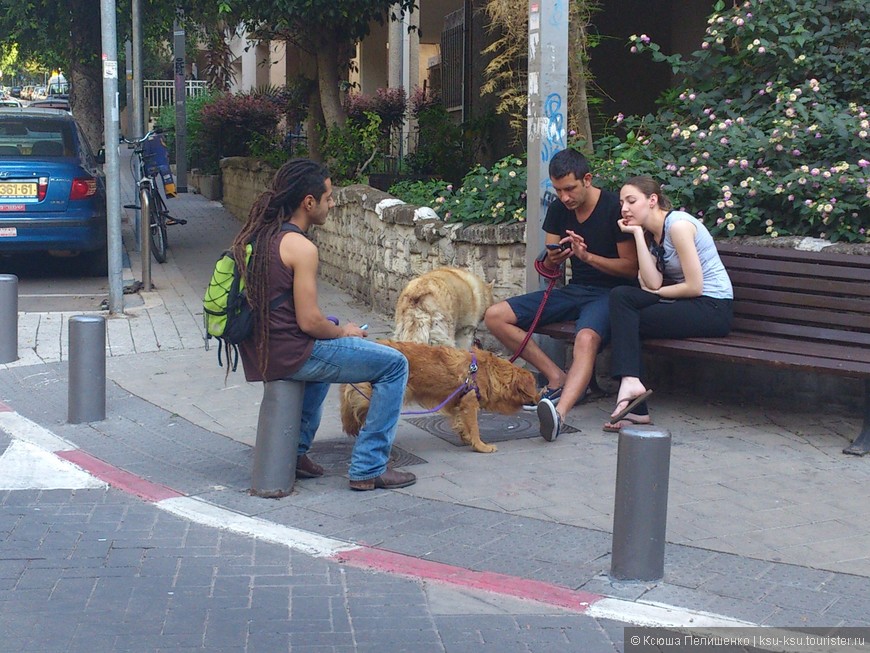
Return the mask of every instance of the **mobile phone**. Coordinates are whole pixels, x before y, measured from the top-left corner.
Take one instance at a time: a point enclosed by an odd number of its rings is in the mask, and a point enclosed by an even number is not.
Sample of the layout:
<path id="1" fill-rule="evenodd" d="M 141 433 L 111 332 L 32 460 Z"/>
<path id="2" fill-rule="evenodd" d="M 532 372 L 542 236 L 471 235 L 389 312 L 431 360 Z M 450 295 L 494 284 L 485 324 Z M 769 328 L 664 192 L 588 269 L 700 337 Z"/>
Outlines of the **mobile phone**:
<path id="1" fill-rule="evenodd" d="M 571 247 L 570 243 L 563 243 L 561 244 L 558 243 L 554 244 L 546 244 L 546 248 L 553 251 L 558 250 L 565 250 Z"/>

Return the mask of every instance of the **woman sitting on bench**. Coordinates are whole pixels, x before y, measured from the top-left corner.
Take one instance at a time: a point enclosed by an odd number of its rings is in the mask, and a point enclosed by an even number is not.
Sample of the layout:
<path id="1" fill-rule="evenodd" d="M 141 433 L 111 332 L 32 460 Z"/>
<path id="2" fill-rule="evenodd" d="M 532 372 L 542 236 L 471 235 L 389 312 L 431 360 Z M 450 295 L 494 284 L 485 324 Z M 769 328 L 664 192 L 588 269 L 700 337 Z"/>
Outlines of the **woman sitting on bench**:
<path id="1" fill-rule="evenodd" d="M 619 225 L 622 231 L 633 235 L 638 252 L 640 287 L 620 286 L 610 292 L 610 309 L 612 356 L 612 377 L 620 379 L 617 404 L 604 430 L 617 431 L 628 424 L 650 424 L 651 420 L 643 404 L 652 393 L 641 381 L 641 339 L 651 338 L 724 337 L 730 332 L 732 320 L 732 285 L 711 235 L 703 223 L 687 212 L 673 209 L 670 200 L 662 194 L 660 185 L 650 177 L 640 176 L 629 180 L 620 190 L 621 219 Z"/>

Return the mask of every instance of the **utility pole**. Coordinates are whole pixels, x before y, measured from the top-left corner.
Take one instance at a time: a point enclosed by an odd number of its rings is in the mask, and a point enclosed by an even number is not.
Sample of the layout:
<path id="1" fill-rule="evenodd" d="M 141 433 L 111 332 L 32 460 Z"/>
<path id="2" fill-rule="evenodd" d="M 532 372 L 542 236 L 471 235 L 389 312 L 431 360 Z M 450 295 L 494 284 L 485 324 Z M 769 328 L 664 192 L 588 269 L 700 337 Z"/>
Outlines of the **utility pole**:
<path id="1" fill-rule="evenodd" d="M 120 172 L 118 144 L 119 140 L 118 67 L 116 23 L 116 0 L 100 0 L 102 47 L 103 101 L 106 182 L 107 190 L 107 237 L 108 257 L 109 313 L 123 313 L 122 258 L 120 185 Z"/>
<path id="2" fill-rule="evenodd" d="M 143 45 L 142 0 L 132 0 L 132 20 L 133 74 L 134 78 L 133 91 L 133 126 L 131 138 L 140 138 L 146 133 L 145 126 L 144 101 L 144 77 L 143 68 L 144 64 Z"/>
<path id="3" fill-rule="evenodd" d="M 549 160 L 559 151 L 567 147 L 568 32 L 569 18 L 567 2 L 549 2 L 545 0 L 530 0 L 529 11 L 528 104 L 527 166 L 526 285 L 528 291 L 539 290 L 539 280 L 533 264 L 543 247 L 542 224 L 548 206 L 555 199 L 548 173 Z"/>
<path id="4" fill-rule="evenodd" d="M 187 128 L 186 123 L 186 92 L 185 53 L 186 41 L 185 30 L 181 21 L 183 16 L 180 9 L 174 24 L 174 66 L 175 110 L 176 183 L 177 193 L 187 193 L 187 172 L 186 149 Z"/>

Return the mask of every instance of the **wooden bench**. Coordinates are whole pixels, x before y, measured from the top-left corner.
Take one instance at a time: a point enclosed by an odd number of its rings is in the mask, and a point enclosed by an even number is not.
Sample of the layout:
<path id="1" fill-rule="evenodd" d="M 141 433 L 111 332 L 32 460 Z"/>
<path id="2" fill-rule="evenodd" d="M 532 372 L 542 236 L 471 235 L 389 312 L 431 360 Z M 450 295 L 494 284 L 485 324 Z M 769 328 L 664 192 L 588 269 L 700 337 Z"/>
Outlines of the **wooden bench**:
<path id="1" fill-rule="evenodd" d="M 862 455 L 870 452 L 870 257 L 835 253 L 798 251 L 793 249 L 737 245 L 722 241 L 717 247 L 734 286 L 735 297 L 733 331 L 727 338 L 696 338 L 681 340 L 644 340 L 644 348 L 649 351 L 738 363 L 767 366 L 784 370 L 802 370 L 864 379 L 864 414 L 862 431 L 843 453 Z M 541 327 L 535 331 L 562 340 L 574 340 L 573 323 L 565 322 Z"/>

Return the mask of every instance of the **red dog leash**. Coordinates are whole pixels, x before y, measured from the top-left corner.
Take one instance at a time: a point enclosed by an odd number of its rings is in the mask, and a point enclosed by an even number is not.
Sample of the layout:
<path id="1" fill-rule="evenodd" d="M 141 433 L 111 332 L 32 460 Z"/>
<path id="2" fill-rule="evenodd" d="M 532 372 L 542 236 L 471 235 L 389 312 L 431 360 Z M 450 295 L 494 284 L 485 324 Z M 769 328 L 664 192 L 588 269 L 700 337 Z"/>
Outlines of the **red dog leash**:
<path id="1" fill-rule="evenodd" d="M 536 259 L 534 263 L 535 270 L 540 276 L 549 280 L 549 282 L 535 316 L 519 348 L 509 360 L 512 363 L 521 355 L 533 333 L 539 321 L 547 301 L 556 283 L 562 276 L 563 272 L 561 267 L 554 269 L 548 268 L 541 259 Z"/>

